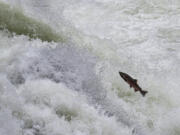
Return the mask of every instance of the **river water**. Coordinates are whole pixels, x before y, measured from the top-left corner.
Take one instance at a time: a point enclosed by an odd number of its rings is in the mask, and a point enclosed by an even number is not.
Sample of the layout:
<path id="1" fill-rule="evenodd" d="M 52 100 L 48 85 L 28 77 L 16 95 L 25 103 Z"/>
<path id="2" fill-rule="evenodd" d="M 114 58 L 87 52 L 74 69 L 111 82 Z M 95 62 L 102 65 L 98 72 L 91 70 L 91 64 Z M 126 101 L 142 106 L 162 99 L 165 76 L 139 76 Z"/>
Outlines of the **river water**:
<path id="1" fill-rule="evenodd" d="M 47 0 L 0 0 L 0 135 L 180 135 L 180 94 L 179 90 L 180 84 L 180 1 L 178 0 L 72 0 L 55 0 L 51 1 Z M 135 93 L 133 89 L 129 87 L 119 75 L 119 71 L 127 73 L 137 80 L 142 89 L 148 91 L 148 94 L 143 98 L 139 92 Z"/>

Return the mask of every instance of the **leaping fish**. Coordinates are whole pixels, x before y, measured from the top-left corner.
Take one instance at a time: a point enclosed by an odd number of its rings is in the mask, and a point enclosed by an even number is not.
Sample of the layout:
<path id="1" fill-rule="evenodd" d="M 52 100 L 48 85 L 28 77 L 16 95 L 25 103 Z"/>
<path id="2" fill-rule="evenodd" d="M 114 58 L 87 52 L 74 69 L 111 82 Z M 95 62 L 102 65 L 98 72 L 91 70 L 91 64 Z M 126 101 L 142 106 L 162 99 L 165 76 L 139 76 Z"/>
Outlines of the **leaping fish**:
<path id="1" fill-rule="evenodd" d="M 133 87 L 135 92 L 139 91 L 142 95 L 143 96 L 144 96 L 149 92 L 147 91 L 142 90 L 140 86 L 137 84 L 137 80 L 132 78 L 132 77 L 125 73 L 121 72 L 119 72 L 120 75 L 124 80 L 125 81 L 130 85 L 130 88 Z"/>

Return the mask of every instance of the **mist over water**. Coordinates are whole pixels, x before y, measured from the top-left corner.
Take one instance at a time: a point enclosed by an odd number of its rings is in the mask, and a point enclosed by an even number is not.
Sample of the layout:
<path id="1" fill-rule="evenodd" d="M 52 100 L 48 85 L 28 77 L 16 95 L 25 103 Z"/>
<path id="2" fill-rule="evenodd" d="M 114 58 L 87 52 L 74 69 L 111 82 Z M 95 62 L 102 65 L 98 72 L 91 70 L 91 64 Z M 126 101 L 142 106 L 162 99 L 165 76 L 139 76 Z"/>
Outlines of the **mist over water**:
<path id="1" fill-rule="evenodd" d="M 135 1 L 129 0 L 69 0 L 65 1 L 59 0 L 50 1 L 44 0 L 0 0 L 0 111 L 0 135 L 111 135 L 180 135 L 180 101 L 179 97 L 180 67 L 180 4 L 179 0 L 170 1 L 164 0 L 139 0 Z M 143 98 L 139 92 L 135 93 L 121 78 L 118 73 L 119 71 L 126 72 L 136 79 L 143 90 L 147 90 L 148 94 Z"/>

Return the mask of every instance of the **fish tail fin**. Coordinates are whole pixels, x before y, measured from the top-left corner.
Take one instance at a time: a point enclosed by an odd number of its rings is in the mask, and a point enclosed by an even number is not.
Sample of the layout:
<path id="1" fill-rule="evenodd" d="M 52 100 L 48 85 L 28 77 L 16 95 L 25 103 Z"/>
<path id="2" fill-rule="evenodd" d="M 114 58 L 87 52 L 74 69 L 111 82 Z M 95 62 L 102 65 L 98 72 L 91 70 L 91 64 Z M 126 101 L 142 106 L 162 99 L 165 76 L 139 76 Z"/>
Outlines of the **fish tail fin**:
<path id="1" fill-rule="evenodd" d="M 143 97 L 149 92 L 147 91 L 142 90 L 140 91 Z"/>

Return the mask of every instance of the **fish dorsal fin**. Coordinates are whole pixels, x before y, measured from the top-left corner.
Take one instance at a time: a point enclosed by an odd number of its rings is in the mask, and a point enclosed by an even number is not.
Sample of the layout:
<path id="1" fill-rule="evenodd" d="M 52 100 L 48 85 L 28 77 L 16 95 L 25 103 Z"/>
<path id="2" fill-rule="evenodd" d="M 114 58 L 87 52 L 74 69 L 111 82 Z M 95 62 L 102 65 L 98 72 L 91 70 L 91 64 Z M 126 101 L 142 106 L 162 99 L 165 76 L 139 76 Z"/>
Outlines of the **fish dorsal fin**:
<path id="1" fill-rule="evenodd" d="M 137 79 L 134 79 L 134 82 L 137 83 Z"/>

